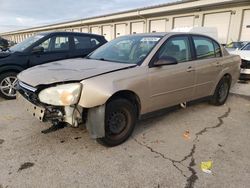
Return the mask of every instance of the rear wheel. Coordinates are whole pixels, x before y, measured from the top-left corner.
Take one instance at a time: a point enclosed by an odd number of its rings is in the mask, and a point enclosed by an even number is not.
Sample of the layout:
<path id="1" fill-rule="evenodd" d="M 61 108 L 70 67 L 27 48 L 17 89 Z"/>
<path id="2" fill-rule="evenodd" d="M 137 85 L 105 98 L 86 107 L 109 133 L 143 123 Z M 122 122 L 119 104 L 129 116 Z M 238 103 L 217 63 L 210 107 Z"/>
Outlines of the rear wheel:
<path id="1" fill-rule="evenodd" d="M 212 104 L 217 106 L 222 105 L 226 102 L 227 99 L 229 94 L 230 87 L 231 81 L 230 83 L 230 78 L 226 76 L 224 76 L 220 81 L 217 86 L 215 92 L 210 101 L 211 103 Z"/>
<path id="2" fill-rule="evenodd" d="M 97 139 L 98 142 L 106 146 L 112 147 L 120 144 L 127 140 L 132 133 L 135 126 L 136 120 L 136 110 L 134 106 L 128 100 L 124 99 L 115 99 L 107 104 L 106 106 L 105 119 L 105 136 L 106 137 Z"/>
<path id="3" fill-rule="evenodd" d="M 6 72 L 8 73 L 4 73 L 0 75 L 0 96 L 1 96 L 6 99 L 15 99 L 16 97 L 16 91 L 17 77 L 17 73 L 13 72 Z"/>

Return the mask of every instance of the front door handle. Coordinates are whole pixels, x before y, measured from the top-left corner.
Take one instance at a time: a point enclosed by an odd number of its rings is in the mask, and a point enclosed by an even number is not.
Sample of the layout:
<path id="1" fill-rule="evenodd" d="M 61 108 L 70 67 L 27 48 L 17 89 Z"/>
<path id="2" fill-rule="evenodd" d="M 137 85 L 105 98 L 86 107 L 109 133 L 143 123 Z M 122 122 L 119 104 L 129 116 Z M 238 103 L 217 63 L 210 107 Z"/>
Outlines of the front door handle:
<path id="1" fill-rule="evenodd" d="M 187 72 L 191 72 L 195 71 L 195 68 L 191 66 L 187 68 Z"/>

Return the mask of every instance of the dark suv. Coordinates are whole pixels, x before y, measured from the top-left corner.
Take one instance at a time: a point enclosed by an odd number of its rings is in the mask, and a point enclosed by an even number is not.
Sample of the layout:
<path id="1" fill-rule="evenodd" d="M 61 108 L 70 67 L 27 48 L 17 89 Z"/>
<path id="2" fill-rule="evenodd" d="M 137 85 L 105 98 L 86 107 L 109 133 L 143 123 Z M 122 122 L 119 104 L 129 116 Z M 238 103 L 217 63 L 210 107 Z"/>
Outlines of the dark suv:
<path id="1" fill-rule="evenodd" d="M 103 36 L 91 34 L 84 33 L 64 32 L 51 32 L 49 33 L 42 33 L 35 35 L 12 47 L 5 52 L 0 52 L 0 95 L 7 99 L 13 99 L 16 97 L 16 93 L 15 88 L 17 80 L 16 75 L 20 72 L 30 67 L 50 62 L 64 59 L 80 57 L 84 57 L 94 50 L 102 45 L 107 42 Z"/>

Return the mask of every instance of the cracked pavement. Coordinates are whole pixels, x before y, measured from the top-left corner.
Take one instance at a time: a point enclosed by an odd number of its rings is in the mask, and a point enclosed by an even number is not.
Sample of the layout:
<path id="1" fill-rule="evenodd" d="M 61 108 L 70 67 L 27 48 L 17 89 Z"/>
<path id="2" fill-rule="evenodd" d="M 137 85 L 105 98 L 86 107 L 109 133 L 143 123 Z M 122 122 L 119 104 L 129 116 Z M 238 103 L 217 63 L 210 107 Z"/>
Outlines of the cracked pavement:
<path id="1" fill-rule="evenodd" d="M 248 97 L 231 95 L 225 105 L 218 107 L 210 105 L 206 102 L 194 104 L 184 109 L 179 109 L 166 113 L 162 112 L 152 117 L 139 122 L 131 138 L 122 145 L 112 148 L 103 147 L 90 138 L 86 130 L 67 127 L 47 134 L 42 134 L 41 131 L 47 129 L 50 125 L 41 123 L 21 110 L 21 106 L 15 101 L 0 101 L 0 187 L 85 187 L 178 187 L 182 188 L 203 187 L 248 187 L 250 183 L 250 101 Z M 207 174 L 201 171 L 200 162 L 213 160 L 212 174 Z M 184 138 L 183 134 L 188 130 L 190 138 Z"/>

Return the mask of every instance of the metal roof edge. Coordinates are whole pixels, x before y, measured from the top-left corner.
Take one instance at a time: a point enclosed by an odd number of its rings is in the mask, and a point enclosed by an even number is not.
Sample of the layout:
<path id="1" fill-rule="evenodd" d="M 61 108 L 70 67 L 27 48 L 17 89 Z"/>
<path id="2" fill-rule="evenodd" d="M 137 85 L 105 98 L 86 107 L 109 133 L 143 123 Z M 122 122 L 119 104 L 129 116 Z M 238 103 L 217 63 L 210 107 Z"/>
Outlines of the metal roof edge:
<path id="1" fill-rule="evenodd" d="M 88 20 L 90 21 L 94 19 L 105 18 L 117 15 L 129 13 L 135 13 L 152 9 L 160 8 L 164 7 L 168 7 L 176 5 L 194 2 L 204 1 L 202 0 L 179 0 L 174 2 L 161 4 L 150 6 L 134 9 L 107 14 L 96 16 L 83 18 L 83 19 L 72 20 L 72 21 L 61 22 L 53 24 L 45 25 L 30 28 L 20 29 L 22 30 L 17 30 L 1 33 L 0 34 L 4 36 L 4 35 L 20 33 L 33 32 L 45 30 L 46 27 L 53 27 L 53 29 L 62 28 L 60 27 L 65 27 L 64 25 L 68 24 L 72 24 L 71 26 L 75 25 L 75 26 L 79 25 L 83 22 Z M 238 1 L 232 0 L 225 0 L 221 2 L 218 2 L 218 4 L 233 3 L 240 3 L 249 2 L 249 0 L 236 0 Z"/>

